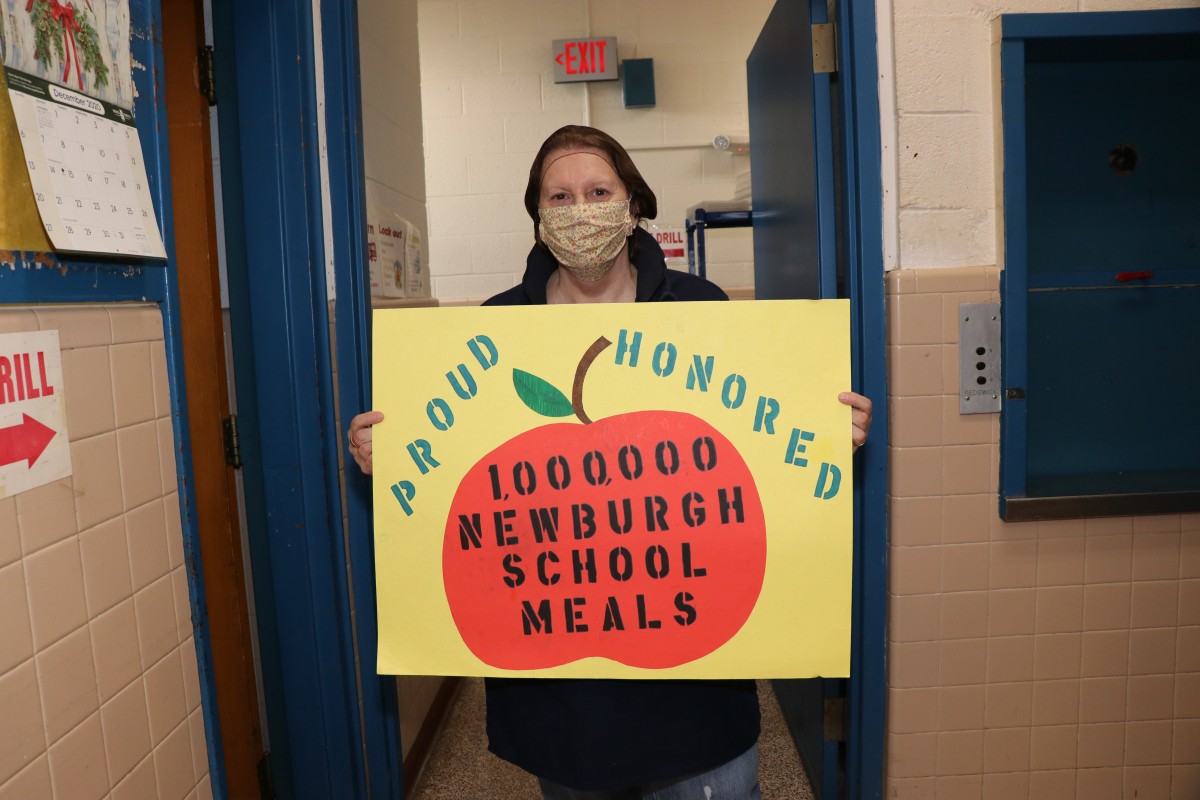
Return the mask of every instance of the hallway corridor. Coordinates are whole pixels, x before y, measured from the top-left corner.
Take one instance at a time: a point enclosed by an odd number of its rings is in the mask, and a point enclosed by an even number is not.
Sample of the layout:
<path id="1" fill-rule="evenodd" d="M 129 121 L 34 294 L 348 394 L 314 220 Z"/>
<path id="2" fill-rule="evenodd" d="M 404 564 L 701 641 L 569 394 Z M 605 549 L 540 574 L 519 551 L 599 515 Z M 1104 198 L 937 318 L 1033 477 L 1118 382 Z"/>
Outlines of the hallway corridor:
<path id="1" fill-rule="evenodd" d="M 487 752 L 484 725 L 484 696 L 482 678 L 464 679 L 461 690 L 453 702 L 444 727 L 431 749 L 429 759 L 412 795 L 413 800 L 536 800 L 540 797 L 536 781 L 526 773 Z M 759 694 L 763 720 L 760 738 L 760 780 L 763 800 L 812 800 L 813 796 L 769 682 L 759 681 Z"/>

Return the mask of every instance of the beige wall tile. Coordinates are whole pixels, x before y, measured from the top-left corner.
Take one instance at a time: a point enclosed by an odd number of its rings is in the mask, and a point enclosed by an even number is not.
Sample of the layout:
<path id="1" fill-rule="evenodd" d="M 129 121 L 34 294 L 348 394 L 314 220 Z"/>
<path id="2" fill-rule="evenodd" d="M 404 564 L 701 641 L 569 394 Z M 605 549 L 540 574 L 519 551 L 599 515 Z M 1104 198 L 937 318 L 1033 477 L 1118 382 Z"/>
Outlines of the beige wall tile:
<path id="1" fill-rule="evenodd" d="M 1030 769 L 1037 771 L 1074 769 L 1077 761 L 1077 745 L 1078 725 L 1056 725 L 1035 727 L 1030 730 Z"/>
<path id="2" fill-rule="evenodd" d="M 969 639 L 967 640 L 942 640 L 939 654 L 939 681 L 942 686 L 981 684 L 986 681 L 988 644 L 987 639 Z"/>
<path id="3" fill-rule="evenodd" d="M 988 591 L 969 591 L 943 595 L 945 602 L 942 603 L 941 636 L 945 639 L 979 638 L 988 636 Z"/>
<path id="4" fill-rule="evenodd" d="M 1137 629 L 1130 632 L 1130 650 L 1129 673 L 1135 675 L 1166 674 L 1174 672 L 1176 659 L 1176 644 L 1178 631 L 1183 629 L 1167 628 L 1159 629 Z"/>
<path id="5" fill-rule="evenodd" d="M 1081 672 L 1083 677 L 1125 676 L 1128 672 L 1130 632 L 1125 630 L 1093 631 L 1089 630 L 1082 635 Z"/>
<path id="6" fill-rule="evenodd" d="M 112 794 L 113 800 L 145 800 L 149 798 L 157 798 L 158 792 L 154 768 L 154 758 L 149 754 L 123 779 L 114 788 Z"/>
<path id="7" fill-rule="evenodd" d="M 1034 649 L 1034 636 L 1012 636 L 1010 637 L 993 637 L 988 640 L 987 663 L 987 683 L 995 683 L 1022 681 L 1030 681 L 1033 677 Z"/>
<path id="8" fill-rule="evenodd" d="M 1178 532 L 1162 533 L 1147 533 L 1139 532 L 1134 534 L 1132 570 L 1134 581 L 1165 580 L 1177 580 L 1180 576 L 1180 550 L 1181 536 Z"/>
<path id="9" fill-rule="evenodd" d="M 1133 517 L 1099 517 L 1084 520 L 1085 532 L 1086 536 L 1106 536 L 1131 535 L 1133 531 Z"/>
<path id="10" fill-rule="evenodd" d="M 0 651 L 0 676 L 33 656 L 34 652 L 31 624 L 23 565 L 16 563 L 0 569 L 0 642 L 4 643 Z"/>
<path id="11" fill-rule="evenodd" d="M 938 685 L 939 643 L 935 642 L 903 643 L 894 644 L 889 648 L 888 683 L 892 689 L 933 687 Z"/>
<path id="12" fill-rule="evenodd" d="M 942 535 L 943 497 L 899 497 L 893 499 L 890 505 L 889 540 L 892 545 L 899 546 L 940 544 Z"/>
<path id="13" fill-rule="evenodd" d="M 902 345 L 942 344 L 943 316 L 942 300 L 939 296 L 927 294 L 912 294 L 893 297 L 895 301 L 892 308 L 894 315 L 890 321 L 893 334 L 891 344 Z"/>
<path id="14" fill-rule="evenodd" d="M 0 785 L 0 798 L 16 800 L 49 800 L 53 797 L 53 793 L 49 769 L 48 757 L 43 755 L 37 759 L 14 777 L 7 783 Z"/>
<path id="15" fill-rule="evenodd" d="M 111 431 L 115 428 L 115 415 L 112 396 L 112 379 L 107 346 L 62 351 L 63 381 L 67 391 L 65 399 L 68 429 L 72 440 L 87 438 L 94 435 Z"/>
<path id="16" fill-rule="evenodd" d="M 1167 766 L 1155 766 L 1151 767 L 1129 766 L 1124 770 L 1124 797 L 1169 797 L 1172 786 L 1171 768 Z"/>
<path id="17" fill-rule="evenodd" d="M 942 732 L 937 734 L 937 774 L 941 776 L 970 775 L 981 775 L 983 766 L 983 730 L 976 731 Z"/>
<path id="18" fill-rule="evenodd" d="M 1172 779 L 1170 800 L 1186 800 L 1200 796 L 1200 766 L 1182 766 L 1176 765 L 1172 770 Z"/>
<path id="19" fill-rule="evenodd" d="M 198 776 L 205 775 L 209 772 L 208 754 L 205 733 L 204 719 L 202 710 L 198 709 L 189 713 L 188 720 L 189 735 L 192 751 L 193 773 Z"/>
<path id="20" fill-rule="evenodd" d="M 77 531 L 73 493 L 72 478 L 68 477 L 19 494 L 15 498 L 19 521 L 23 552 L 28 555 L 44 547 L 62 540 Z"/>
<path id="21" fill-rule="evenodd" d="M 181 567 L 173 570 L 171 574 L 172 588 L 176 618 L 181 640 L 192 635 L 192 615 L 186 570 Z"/>
<path id="22" fill-rule="evenodd" d="M 1161 514 L 1133 518 L 1133 529 L 1135 534 L 1176 533 L 1181 531 L 1181 519 L 1180 515 Z"/>
<path id="23" fill-rule="evenodd" d="M 1085 586 L 1084 592 L 1084 629 L 1091 631 L 1128 628 L 1130 619 L 1132 590 L 1128 582 Z"/>
<path id="24" fill-rule="evenodd" d="M 117 344 L 129 342 L 139 342 L 164 339 L 164 334 L 162 316 L 156 304 L 132 304 L 121 306 L 112 306 L 108 308 L 110 319 L 113 343 Z"/>
<path id="25" fill-rule="evenodd" d="M 942 463 L 943 452 L 941 448 L 895 448 L 890 451 L 889 479 L 891 495 L 898 497 L 907 497 L 940 495 L 942 491 L 943 468 Z"/>
<path id="26" fill-rule="evenodd" d="M 5 722 L 0 727 L 0 785 L 15 775 L 46 751 L 46 741 L 35 664 L 31 659 L 0 676 L 0 708 L 4 709 Z"/>
<path id="27" fill-rule="evenodd" d="M 101 708 L 101 721 L 104 738 L 108 770 L 114 784 L 123 780 L 151 751 L 151 742 L 144 681 L 140 677 L 122 690 Z"/>
<path id="28" fill-rule="evenodd" d="M 1101 768 L 1081 769 L 1077 773 L 1075 800 L 1120 800 L 1122 793 L 1123 770 L 1119 767 L 1105 767 Z"/>
<path id="29" fill-rule="evenodd" d="M 134 599 L 137 621 L 138 638 L 143 664 L 148 668 L 165 656 L 179 645 L 178 627 L 175 613 L 173 592 L 170 577 L 165 576 L 146 588 L 136 593 Z"/>
<path id="30" fill-rule="evenodd" d="M 888 407 L 890 422 L 889 441 L 890 447 L 921 447 L 940 446 L 942 442 L 942 398 L 937 396 L 925 396 L 921 397 L 898 397 L 893 399 Z"/>
<path id="31" fill-rule="evenodd" d="M 1176 676 L 1174 709 L 1176 718 L 1200 718 L 1200 673 L 1181 673 Z"/>
<path id="32" fill-rule="evenodd" d="M 1131 627 L 1161 627 L 1177 625 L 1179 620 L 1179 583 L 1175 581 L 1162 581 L 1160 582 L 1141 582 L 1132 584 L 1131 605 Z"/>
<path id="33" fill-rule="evenodd" d="M 1082 631 L 1084 586 L 1048 586 L 1037 589 L 1036 633 L 1072 633 Z"/>
<path id="34" fill-rule="evenodd" d="M 145 673 L 146 698 L 149 715 L 149 729 L 152 742 L 156 747 L 178 726 L 185 721 L 187 712 L 182 669 L 179 650 L 175 649 L 157 663 L 149 667 Z"/>
<path id="35" fill-rule="evenodd" d="M 15 333 L 39 330 L 38 318 L 32 310 L 12 308 L 6 308 L 0 311 L 0 333 Z"/>
<path id="36" fill-rule="evenodd" d="M 1050 680 L 1066 678 L 1079 678 L 1081 668 L 1081 633 L 1060 633 L 1058 634 L 1035 634 L 1034 679 L 1039 680 Z"/>
<path id="37" fill-rule="evenodd" d="M 984 728 L 985 704 L 985 691 L 982 685 L 944 687 L 937 690 L 936 703 L 936 726 L 925 729 L 935 731 L 955 731 L 976 730 Z"/>
<path id="38" fill-rule="evenodd" d="M 157 425 L 153 420 L 116 431 L 124 506 L 125 511 L 136 508 L 162 496 L 162 476 L 159 460 L 159 449 Z"/>
<path id="39" fill-rule="evenodd" d="M 98 687 L 93 658 L 93 650 L 89 628 L 84 626 L 38 653 L 36 661 L 47 740 L 52 745 L 86 718 L 95 713 L 99 708 Z"/>
<path id="40" fill-rule="evenodd" d="M 1081 536 L 1061 538 L 1042 538 L 1039 543 L 1038 556 L 1038 586 L 1070 586 L 1083 584 L 1084 575 L 1085 539 Z"/>
<path id="41" fill-rule="evenodd" d="M 888 693 L 887 702 L 887 711 L 890 731 L 897 734 L 930 732 L 938 730 L 938 701 L 940 690 L 935 688 L 921 688 L 917 689 L 897 689 Z"/>
<path id="42" fill-rule="evenodd" d="M 88 620 L 78 539 L 73 537 L 26 557 L 24 562 L 33 637 L 36 648 L 42 649 L 83 625 Z"/>
<path id="43" fill-rule="evenodd" d="M 1172 724 L 1170 720 L 1157 720 L 1159 721 L 1131 722 L 1126 726 L 1125 764 L 1129 766 L 1143 766 L 1169 764 L 1172 738 Z M 1149 796 L 1163 796 L 1163 793 L 1145 795 Z"/>
<path id="44" fill-rule="evenodd" d="M 942 591 L 947 592 L 965 592 L 988 589 L 989 583 L 989 543 L 946 545 L 942 547 Z"/>
<path id="45" fill-rule="evenodd" d="M 996 277 L 980 267 L 954 267 L 952 268 L 924 269 L 912 270 L 915 276 L 915 291 L 932 294 L 990 291 L 996 287 Z"/>
<path id="46" fill-rule="evenodd" d="M 936 800 L 936 780 L 932 778 L 895 778 L 888 781 L 889 800 Z"/>
<path id="47" fill-rule="evenodd" d="M 1128 582 L 1132 575 L 1132 534 L 1111 536 L 1092 536 L 1089 532 L 1085 547 L 1085 582 L 1090 583 Z"/>
<path id="48" fill-rule="evenodd" d="M 63 306 L 59 307 L 38 307 L 33 309 L 40 330 L 57 330 L 59 334 L 60 348 L 66 350 L 111 344 L 111 330 L 107 311 L 101 307 Z"/>
<path id="49" fill-rule="evenodd" d="M 176 464 L 174 432 L 171 416 L 156 420 L 159 455 L 160 479 L 163 495 L 176 491 L 178 486 Z"/>
<path id="50" fill-rule="evenodd" d="M 890 392 L 897 396 L 941 395 L 943 390 L 943 348 L 938 345 L 906 345 L 889 348 L 891 377 Z"/>
<path id="51" fill-rule="evenodd" d="M 71 443 L 76 517 L 79 529 L 88 529 L 116 516 L 122 512 L 122 496 L 116 433 L 108 433 Z"/>
<path id="52" fill-rule="evenodd" d="M 151 370 L 153 385 L 155 417 L 167 417 L 171 415 L 170 397 L 165 342 L 160 340 L 149 342 Z"/>
<path id="53" fill-rule="evenodd" d="M 1030 730 L 1024 727 L 1002 729 L 986 730 L 984 741 L 984 771 L 989 772 L 1015 772 L 1028 770 L 1030 761 Z"/>
<path id="54" fill-rule="evenodd" d="M 1042 772 L 1030 772 L 1030 800 L 1069 800 L 1075 796 L 1075 770 L 1057 770 Z"/>
<path id="55" fill-rule="evenodd" d="M 992 541 L 989 546 L 989 585 L 991 589 L 1029 588 L 1035 586 L 1037 565 L 1036 555 L 1037 551 L 1037 542 L 1033 540 L 1022 540 L 1018 541 Z"/>
<path id="56" fill-rule="evenodd" d="M 98 711 L 48 749 L 50 770 L 57 797 L 96 800 L 105 796 L 110 790 L 104 751 L 104 740 Z"/>
<path id="57" fill-rule="evenodd" d="M 22 552 L 16 501 L 15 497 L 0 498 L 0 567 L 6 566 L 20 559 Z"/>
<path id="58" fill-rule="evenodd" d="M 947 446 L 990 444 L 997 440 L 996 414 L 961 414 L 959 410 L 959 397 L 956 393 L 944 395 L 941 399 L 942 409 L 942 440 Z"/>
<path id="59" fill-rule="evenodd" d="M 983 775 L 983 800 L 1024 800 L 1028 797 L 1029 787 L 1029 775 L 1025 773 L 992 773 Z"/>
<path id="60" fill-rule="evenodd" d="M 936 778 L 936 793 L 938 797 L 953 797 L 965 800 L 982 800 L 983 775 L 942 775 Z"/>
<path id="61" fill-rule="evenodd" d="M 937 733 L 925 733 L 923 734 L 890 734 L 887 739 L 887 774 L 895 778 L 905 778 L 927 776 L 936 774 Z"/>
<path id="62" fill-rule="evenodd" d="M 183 800 L 194 787 L 196 782 L 192 761 L 192 753 L 190 731 L 188 724 L 179 724 L 153 752 L 159 800 Z"/>
<path id="63" fill-rule="evenodd" d="M 935 640 L 940 637 L 940 629 L 942 597 L 939 593 L 923 595 L 893 595 L 890 600 L 889 637 L 892 641 L 909 642 Z"/>
<path id="64" fill-rule="evenodd" d="M 129 542 L 129 559 L 134 591 L 138 591 L 167 574 L 171 567 L 164 509 L 161 500 L 153 500 L 127 513 L 124 520 Z"/>
<path id="65" fill-rule="evenodd" d="M 1122 722 L 1126 721 L 1126 700 L 1128 679 L 1124 676 L 1093 678 L 1082 679 L 1079 684 L 1079 719 L 1081 723 Z"/>
<path id="66" fill-rule="evenodd" d="M 210 775 L 206 773 L 199 781 L 195 790 L 196 800 L 213 800 L 213 792 L 212 792 Z"/>
<path id="67" fill-rule="evenodd" d="M 142 673 L 142 665 L 138 640 L 138 629 L 134 601 L 130 599 L 119 604 L 91 621 L 92 636 L 100 698 L 103 704 Z"/>
<path id="68" fill-rule="evenodd" d="M 1078 756 L 1078 764 L 1081 769 L 1094 768 L 1102 768 L 1123 763 L 1125 740 L 1125 724 L 1117 723 L 1080 724 L 1079 729 Z"/>
<path id="69" fill-rule="evenodd" d="M 985 692 L 985 714 L 984 727 L 990 729 L 1012 727 L 1027 727 L 1032 723 L 1033 683 L 1015 683 L 987 684 Z"/>
<path id="70" fill-rule="evenodd" d="M 941 557 L 940 547 L 891 547 L 889 562 L 889 584 L 892 592 L 899 595 L 912 594 L 927 594 L 941 591 Z"/>
<path id="71" fill-rule="evenodd" d="M 1172 762 L 1176 764 L 1200 764 L 1200 719 L 1176 719 L 1173 723 L 1172 752 Z"/>
<path id="72" fill-rule="evenodd" d="M 1050 725 L 1075 724 L 1079 719 L 1079 682 L 1072 680 L 1059 680 L 1057 681 L 1038 681 L 1033 683 L 1033 710 L 1032 721 L 1035 726 Z"/>
<path id="73" fill-rule="evenodd" d="M 1180 575 L 1181 579 L 1187 579 L 1200 578 L 1200 532 L 1190 531 L 1181 536 Z"/>
<path id="74" fill-rule="evenodd" d="M 989 592 L 988 631 L 989 636 L 1009 636 L 1034 633 L 1037 590 L 1031 588 L 1023 589 L 993 590 Z"/>
<path id="75" fill-rule="evenodd" d="M 1038 522 L 1038 535 L 1040 539 L 1081 537 L 1085 535 L 1086 529 L 1085 521 L 1080 519 L 1067 519 L 1063 520 L 1045 520 Z"/>
<path id="76" fill-rule="evenodd" d="M 990 445 L 968 445 L 943 448 L 943 491 L 946 495 L 987 493 L 996 491 L 996 484 L 993 478 L 993 461 Z"/>
<path id="77" fill-rule="evenodd" d="M 916 286 L 917 270 L 898 269 L 887 272 L 885 277 L 888 295 L 901 294 L 910 294 L 916 292 Z"/>
<path id="78" fill-rule="evenodd" d="M 126 537 L 124 521 L 118 517 L 80 534 L 79 541 L 88 612 L 90 617 L 94 617 L 131 595 L 133 589 L 130 574 L 130 550 Z"/>
<path id="79" fill-rule="evenodd" d="M 975 494 L 947 496 L 941 499 L 943 512 L 942 528 L 943 542 L 949 544 L 987 542 L 990 537 L 989 514 L 995 513 L 995 495 Z"/>
<path id="80" fill-rule="evenodd" d="M 109 351 L 111 364 L 116 422 L 118 429 L 153 419 L 155 415 L 154 386 L 151 368 L 149 344 L 144 341 L 115 345 Z"/>
<path id="81" fill-rule="evenodd" d="M 1179 628 L 1176 643 L 1176 661 L 1175 668 L 1177 672 L 1200 672 L 1200 627 L 1192 626 Z"/>
<path id="82" fill-rule="evenodd" d="M 189 713 L 199 707 L 201 700 L 197 657 L 194 636 L 189 635 L 180 645 L 180 656 L 184 679 L 184 690 L 186 707 Z"/>
<path id="83" fill-rule="evenodd" d="M 1200 625 L 1200 580 L 1184 580 L 1179 583 L 1179 616 L 1178 625 Z"/>
<path id="84" fill-rule="evenodd" d="M 1170 720 L 1173 714 L 1174 687 L 1175 679 L 1174 675 L 1137 675 L 1129 677 L 1126 716 L 1127 720 Z"/>

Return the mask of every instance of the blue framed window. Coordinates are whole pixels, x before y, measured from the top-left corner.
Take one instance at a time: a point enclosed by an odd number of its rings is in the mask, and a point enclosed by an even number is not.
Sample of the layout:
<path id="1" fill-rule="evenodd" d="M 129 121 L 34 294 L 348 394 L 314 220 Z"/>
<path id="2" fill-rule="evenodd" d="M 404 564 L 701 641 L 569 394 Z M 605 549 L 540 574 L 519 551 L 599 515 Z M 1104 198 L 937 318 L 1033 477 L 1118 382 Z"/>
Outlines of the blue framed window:
<path id="1" fill-rule="evenodd" d="M 1005 398 L 1001 420 L 1000 515 L 1010 520 L 1200 511 L 1200 417 L 1185 406 L 1200 390 L 1196 350 L 1200 342 L 1200 61 L 1200 9 L 1166 11 L 1009 15 L 999 21 L 1004 170 L 1003 375 Z"/>

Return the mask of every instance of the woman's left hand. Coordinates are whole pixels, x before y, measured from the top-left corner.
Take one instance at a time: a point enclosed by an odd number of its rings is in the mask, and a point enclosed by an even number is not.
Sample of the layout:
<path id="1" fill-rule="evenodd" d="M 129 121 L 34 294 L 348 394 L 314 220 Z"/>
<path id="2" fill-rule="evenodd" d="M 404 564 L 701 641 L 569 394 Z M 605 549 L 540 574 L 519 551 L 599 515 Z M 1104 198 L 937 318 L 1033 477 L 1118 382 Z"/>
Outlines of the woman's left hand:
<path id="1" fill-rule="evenodd" d="M 870 399 L 854 392 L 844 392 L 839 394 L 838 398 L 841 403 L 852 407 L 853 443 L 855 451 L 866 442 L 872 418 L 872 403 Z"/>

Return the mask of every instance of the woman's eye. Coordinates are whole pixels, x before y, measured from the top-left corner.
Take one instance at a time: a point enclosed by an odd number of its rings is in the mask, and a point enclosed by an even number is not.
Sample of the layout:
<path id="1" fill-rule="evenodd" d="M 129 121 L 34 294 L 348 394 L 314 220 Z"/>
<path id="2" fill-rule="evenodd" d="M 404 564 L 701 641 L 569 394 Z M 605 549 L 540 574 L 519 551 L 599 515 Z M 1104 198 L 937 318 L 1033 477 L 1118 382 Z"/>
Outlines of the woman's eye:
<path id="1" fill-rule="evenodd" d="M 607 195 L 610 192 L 606 189 L 602 188 L 597 188 L 593 190 L 593 194 L 598 197 Z"/>

